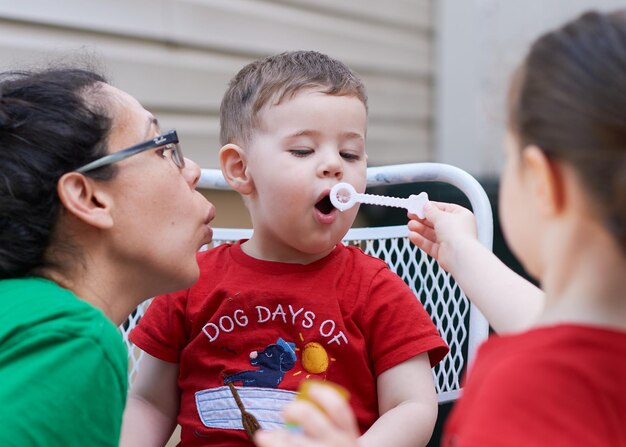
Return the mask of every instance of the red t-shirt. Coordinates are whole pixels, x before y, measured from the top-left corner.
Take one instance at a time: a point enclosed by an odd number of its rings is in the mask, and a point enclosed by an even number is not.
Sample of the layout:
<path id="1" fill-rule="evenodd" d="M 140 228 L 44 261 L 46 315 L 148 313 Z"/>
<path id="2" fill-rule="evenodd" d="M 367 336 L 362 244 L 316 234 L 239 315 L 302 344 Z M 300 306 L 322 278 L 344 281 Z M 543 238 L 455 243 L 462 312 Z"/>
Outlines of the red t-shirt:
<path id="1" fill-rule="evenodd" d="M 543 446 L 626 447 L 626 332 L 579 325 L 560 325 L 536 329 L 519 335 L 492 337 L 479 349 L 475 363 L 471 368 L 466 386 L 447 423 L 442 446 L 451 447 L 482 446 L 515 447 Z"/>
<path id="2" fill-rule="evenodd" d="M 362 430 L 366 430 L 378 417 L 376 377 L 388 369 L 427 351 L 433 366 L 444 357 L 448 349 L 428 315 L 408 286 L 379 259 L 368 256 L 356 248 L 339 245 L 328 257 L 308 265 L 291 264 L 258 260 L 245 255 L 239 243 L 222 245 L 198 255 L 202 277 L 191 289 L 155 298 L 130 338 L 137 346 L 161 360 L 180 363 L 179 383 L 181 404 L 178 421 L 182 428 L 181 444 L 185 446 L 214 445 L 251 445 L 242 429 L 241 414 L 225 381 L 233 381 L 247 410 L 255 415 L 263 427 L 269 429 L 282 425 L 280 409 L 293 398 L 300 382 L 309 377 L 336 382 L 350 391 L 350 400 Z"/>

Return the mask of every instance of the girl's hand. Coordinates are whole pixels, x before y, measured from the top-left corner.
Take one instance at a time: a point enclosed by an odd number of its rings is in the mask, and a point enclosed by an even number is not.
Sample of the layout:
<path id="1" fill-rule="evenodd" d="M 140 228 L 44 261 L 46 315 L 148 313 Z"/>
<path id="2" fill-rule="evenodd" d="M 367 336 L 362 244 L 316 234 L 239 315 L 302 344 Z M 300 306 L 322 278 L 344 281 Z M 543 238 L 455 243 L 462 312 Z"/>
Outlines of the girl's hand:
<path id="1" fill-rule="evenodd" d="M 310 401 L 302 400 L 296 400 L 288 405 L 283 412 L 286 421 L 297 426 L 299 430 L 281 430 L 267 431 L 261 430 L 256 433 L 254 440 L 256 445 L 262 447 L 357 447 L 359 434 L 356 420 L 352 411 L 344 397 L 331 388 L 320 385 L 311 385 L 307 395 Z"/>
<path id="2" fill-rule="evenodd" d="M 429 201 L 424 207 L 425 219 L 421 219 L 412 214 L 407 215 L 411 219 L 408 224 L 409 232 L 409 238 L 414 244 L 439 262 L 442 268 L 449 272 L 453 273 L 459 255 L 465 253 L 465 247 L 468 242 L 476 242 L 477 236 L 476 222 L 473 213 L 464 207 L 449 203 Z"/>

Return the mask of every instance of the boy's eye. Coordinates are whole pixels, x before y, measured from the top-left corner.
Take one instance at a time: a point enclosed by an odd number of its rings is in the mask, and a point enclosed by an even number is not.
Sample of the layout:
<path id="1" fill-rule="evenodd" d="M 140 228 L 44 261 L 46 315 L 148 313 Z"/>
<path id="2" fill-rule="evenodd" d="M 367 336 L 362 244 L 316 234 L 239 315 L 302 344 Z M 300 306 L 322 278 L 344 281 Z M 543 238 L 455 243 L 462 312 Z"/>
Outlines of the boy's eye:
<path id="1" fill-rule="evenodd" d="M 343 159 L 350 161 L 357 161 L 361 159 L 361 155 L 356 153 L 348 152 L 342 152 L 340 153 Z"/>
<path id="2" fill-rule="evenodd" d="M 313 153 L 313 150 L 311 149 L 293 149 L 288 151 L 293 155 L 297 157 L 305 157 Z"/>

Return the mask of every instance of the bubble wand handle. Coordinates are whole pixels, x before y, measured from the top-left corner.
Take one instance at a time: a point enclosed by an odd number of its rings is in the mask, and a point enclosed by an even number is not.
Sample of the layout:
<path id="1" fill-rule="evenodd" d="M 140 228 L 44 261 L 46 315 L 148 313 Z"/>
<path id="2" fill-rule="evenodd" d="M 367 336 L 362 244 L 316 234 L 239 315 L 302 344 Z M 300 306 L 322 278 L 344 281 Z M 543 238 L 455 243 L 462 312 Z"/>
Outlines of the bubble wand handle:
<path id="1" fill-rule="evenodd" d="M 355 197 L 356 201 L 363 204 L 367 204 L 385 206 L 403 208 L 407 208 L 409 205 L 409 199 L 378 195 L 362 193 L 356 193 Z"/>

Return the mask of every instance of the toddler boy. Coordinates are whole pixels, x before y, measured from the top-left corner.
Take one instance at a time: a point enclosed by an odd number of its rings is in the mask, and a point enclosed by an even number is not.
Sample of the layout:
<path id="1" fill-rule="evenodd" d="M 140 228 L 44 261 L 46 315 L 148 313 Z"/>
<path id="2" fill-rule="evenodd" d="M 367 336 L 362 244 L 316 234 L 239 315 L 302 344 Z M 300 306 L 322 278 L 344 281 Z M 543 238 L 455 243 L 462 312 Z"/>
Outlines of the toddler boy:
<path id="1" fill-rule="evenodd" d="M 380 260 L 340 243 L 356 217 L 357 207 L 341 213 L 330 204 L 329 191 L 338 182 L 349 182 L 361 193 L 366 188 L 366 147 L 367 99 L 363 83 L 345 64 L 310 50 L 279 54 L 247 65 L 234 77 L 221 104 L 221 169 L 230 186 L 242 196 L 251 218 L 254 231 L 250 239 L 220 246 L 198 254 L 202 277 L 191 289 L 155 298 L 130 340 L 150 355 L 142 365 L 128 403 L 123 442 L 142 431 L 141 445 L 164 445 L 178 417 L 183 446 L 251 444 L 244 429 L 250 426 L 250 412 L 264 429 L 281 426 L 280 409 L 292 398 L 301 381 L 310 377 L 334 382 L 350 390 L 350 402 L 357 415 L 364 445 L 425 445 L 430 437 L 438 411 L 431 369 L 448 351 L 430 318 L 407 285 Z M 155 438 L 155 444 L 146 444 L 146 431 Z"/>

